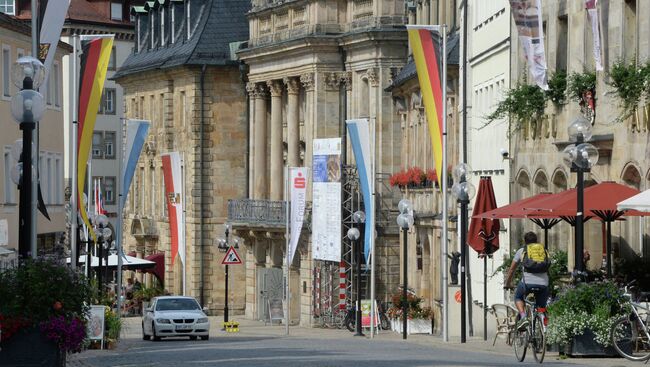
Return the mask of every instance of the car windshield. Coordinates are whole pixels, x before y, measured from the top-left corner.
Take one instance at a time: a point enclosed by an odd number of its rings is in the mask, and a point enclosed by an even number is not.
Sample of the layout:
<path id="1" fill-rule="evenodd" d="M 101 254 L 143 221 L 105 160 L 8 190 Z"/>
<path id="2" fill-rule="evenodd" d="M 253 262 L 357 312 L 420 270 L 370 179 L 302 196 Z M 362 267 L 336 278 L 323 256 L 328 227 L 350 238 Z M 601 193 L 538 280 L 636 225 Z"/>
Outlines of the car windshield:
<path id="1" fill-rule="evenodd" d="M 190 310 L 201 310 L 198 304 L 194 299 L 176 298 L 170 299 L 159 299 L 156 303 L 156 311 L 167 311 Z"/>

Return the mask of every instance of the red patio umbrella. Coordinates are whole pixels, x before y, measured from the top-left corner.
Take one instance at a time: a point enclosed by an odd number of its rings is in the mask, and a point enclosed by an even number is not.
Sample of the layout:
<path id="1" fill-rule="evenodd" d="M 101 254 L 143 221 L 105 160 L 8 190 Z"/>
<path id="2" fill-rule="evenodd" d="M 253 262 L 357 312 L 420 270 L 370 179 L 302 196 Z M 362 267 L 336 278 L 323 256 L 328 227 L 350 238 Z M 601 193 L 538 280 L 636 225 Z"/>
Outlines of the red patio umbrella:
<path id="1" fill-rule="evenodd" d="M 150 273 L 154 275 L 159 280 L 160 284 L 164 287 L 165 257 L 165 253 L 155 253 L 145 257 L 146 260 L 152 261 L 156 263 L 153 268 L 143 270 L 144 273 Z"/>
<path id="2" fill-rule="evenodd" d="M 483 304 L 484 312 L 484 340 L 487 340 L 487 257 L 499 249 L 499 235 L 500 223 L 498 219 L 475 218 L 475 215 L 495 209 L 497 205 L 493 188 L 491 177 L 481 177 L 477 195 L 473 210 L 472 217 L 468 233 L 468 244 L 483 257 L 484 265 L 484 300 Z"/>

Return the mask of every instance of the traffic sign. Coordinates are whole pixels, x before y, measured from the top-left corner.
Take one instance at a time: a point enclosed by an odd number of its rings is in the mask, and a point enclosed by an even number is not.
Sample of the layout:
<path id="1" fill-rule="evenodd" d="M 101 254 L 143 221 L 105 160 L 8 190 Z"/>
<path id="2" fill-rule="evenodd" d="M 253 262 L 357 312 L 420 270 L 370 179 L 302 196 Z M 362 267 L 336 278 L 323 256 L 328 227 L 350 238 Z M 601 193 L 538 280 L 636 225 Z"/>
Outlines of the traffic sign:
<path id="1" fill-rule="evenodd" d="M 234 247 L 230 246 L 224 257 L 222 261 L 222 264 L 227 265 L 231 265 L 242 264 L 242 262 L 240 257 L 236 251 Z"/>

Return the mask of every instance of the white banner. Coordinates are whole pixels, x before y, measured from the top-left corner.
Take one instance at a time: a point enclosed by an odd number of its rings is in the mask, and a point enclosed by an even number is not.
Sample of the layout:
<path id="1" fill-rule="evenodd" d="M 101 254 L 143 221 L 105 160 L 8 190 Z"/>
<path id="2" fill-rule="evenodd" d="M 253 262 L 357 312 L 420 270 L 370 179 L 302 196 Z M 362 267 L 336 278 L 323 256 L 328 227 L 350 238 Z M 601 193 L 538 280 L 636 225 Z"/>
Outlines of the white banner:
<path id="1" fill-rule="evenodd" d="M 42 20 L 42 24 L 40 34 L 40 45 L 38 58 L 44 64 L 45 70 L 45 78 L 40 90 L 44 97 L 48 91 L 47 87 L 49 74 L 52 69 L 57 46 L 60 38 L 62 29 L 68 9 L 70 4 L 70 0 L 49 0 Z"/>
<path id="2" fill-rule="evenodd" d="M 162 163 L 167 204 L 170 229 L 171 255 L 171 264 L 174 264 L 177 254 L 184 265 L 185 263 L 185 231 L 183 193 L 181 160 L 179 152 L 170 152 L 161 154 Z"/>
<path id="3" fill-rule="evenodd" d="M 290 217 L 291 222 L 290 227 L 290 250 L 288 256 L 288 264 L 291 264 L 299 241 L 304 219 L 304 212 L 306 201 L 306 189 L 309 169 L 305 167 L 289 167 L 291 214 Z"/>
<path id="4" fill-rule="evenodd" d="M 341 258 L 341 160 L 341 139 L 336 137 L 331 139 L 313 139 L 313 189 L 312 232 L 312 255 L 314 259 L 329 261 L 340 262 Z"/>
<path id="5" fill-rule="evenodd" d="M 603 69 L 601 54 L 601 47 L 600 32 L 598 11 L 597 7 L 598 1 L 596 0 L 585 0 L 585 6 L 591 24 L 593 40 L 593 50 L 595 66 L 597 71 L 602 71 Z"/>
<path id="6" fill-rule="evenodd" d="M 528 63 L 530 72 L 536 84 L 544 90 L 548 90 L 546 70 L 547 70 L 543 38 L 544 38 L 542 22 L 541 5 L 541 0 L 510 0 L 511 10 L 518 32 L 519 39 L 523 49 L 525 58 Z"/>

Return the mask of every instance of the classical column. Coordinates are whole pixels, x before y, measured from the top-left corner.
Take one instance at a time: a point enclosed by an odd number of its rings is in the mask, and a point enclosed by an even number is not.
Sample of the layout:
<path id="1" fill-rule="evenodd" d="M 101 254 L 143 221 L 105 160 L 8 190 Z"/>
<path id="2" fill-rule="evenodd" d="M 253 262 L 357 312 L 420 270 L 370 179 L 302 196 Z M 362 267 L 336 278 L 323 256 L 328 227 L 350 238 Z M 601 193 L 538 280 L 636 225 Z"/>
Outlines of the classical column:
<path id="1" fill-rule="evenodd" d="M 249 111 L 250 111 L 248 124 L 249 122 L 248 145 L 248 160 L 247 165 L 248 171 L 248 187 L 249 192 L 247 193 L 250 198 L 254 197 L 254 176 L 255 172 L 254 167 L 255 137 L 254 133 L 255 129 L 255 99 L 256 101 L 255 94 L 256 87 L 255 83 L 248 82 L 246 86 L 246 90 L 249 96 Z"/>
<path id="2" fill-rule="evenodd" d="M 267 144 L 266 128 L 267 116 L 267 111 L 266 100 L 267 94 L 266 87 L 262 84 L 257 84 L 255 95 L 255 137 L 254 184 L 254 199 L 266 199 L 267 195 L 267 154 L 266 150 Z"/>
<path id="3" fill-rule="evenodd" d="M 270 200 L 278 201 L 283 199 L 283 137 L 282 114 L 282 98 L 283 84 L 278 80 L 266 82 L 271 94 L 271 132 L 270 175 Z"/>
<path id="4" fill-rule="evenodd" d="M 288 98 L 287 115 L 287 140 L 288 148 L 287 161 L 289 167 L 296 167 L 300 165 L 300 152 L 299 141 L 300 137 L 299 126 L 299 96 L 300 84 L 298 79 L 294 77 L 289 78 L 284 78 L 284 82 L 287 87 Z"/>
<path id="5" fill-rule="evenodd" d="M 306 92 L 305 94 L 306 102 L 306 108 L 304 120 L 304 135 L 305 149 L 304 160 L 306 166 L 311 166 L 312 154 L 313 148 L 314 128 L 315 120 L 313 111 L 315 110 L 315 82 L 313 73 L 307 73 L 300 76 L 300 81 Z M 311 201 L 311 180 L 308 180 L 307 197 L 307 201 Z"/>

